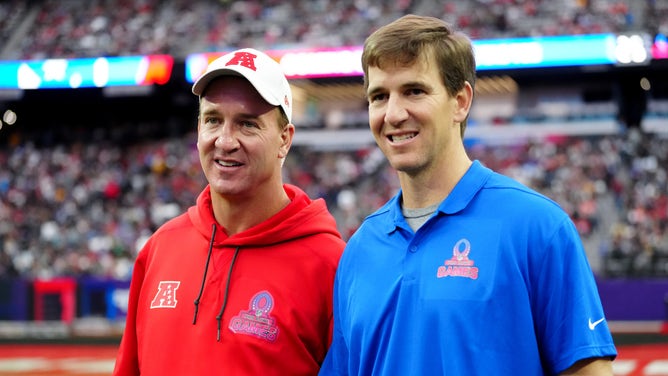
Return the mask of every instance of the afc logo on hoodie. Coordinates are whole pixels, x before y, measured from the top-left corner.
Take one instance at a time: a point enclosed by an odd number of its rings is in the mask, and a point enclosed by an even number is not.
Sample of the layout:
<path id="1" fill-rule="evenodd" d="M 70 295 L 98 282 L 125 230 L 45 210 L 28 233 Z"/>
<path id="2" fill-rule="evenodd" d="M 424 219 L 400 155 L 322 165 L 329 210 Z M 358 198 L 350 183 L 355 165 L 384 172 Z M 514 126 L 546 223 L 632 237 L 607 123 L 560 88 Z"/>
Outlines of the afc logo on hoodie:
<path id="1" fill-rule="evenodd" d="M 181 281 L 161 281 L 158 286 L 158 290 L 151 304 L 150 308 L 175 308 L 177 304 L 176 291 L 179 287 Z"/>

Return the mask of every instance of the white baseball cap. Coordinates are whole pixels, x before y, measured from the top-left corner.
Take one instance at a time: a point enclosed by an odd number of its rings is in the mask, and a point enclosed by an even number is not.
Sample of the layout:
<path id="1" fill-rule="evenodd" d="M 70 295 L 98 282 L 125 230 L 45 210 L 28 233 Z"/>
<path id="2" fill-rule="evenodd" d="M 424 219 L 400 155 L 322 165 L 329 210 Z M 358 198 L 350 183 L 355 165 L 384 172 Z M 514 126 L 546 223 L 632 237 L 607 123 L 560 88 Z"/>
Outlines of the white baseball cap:
<path id="1" fill-rule="evenodd" d="M 216 59 L 209 64 L 204 74 L 197 79 L 192 88 L 192 92 L 200 97 L 208 84 L 215 78 L 226 75 L 242 76 L 250 82 L 261 96 L 270 104 L 276 106 L 281 106 L 290 122 L 292 117 L 292 97 L 290 85 L 279 63 L 261 51 L 250 48 L 244 48 L 229 53 Z"/>

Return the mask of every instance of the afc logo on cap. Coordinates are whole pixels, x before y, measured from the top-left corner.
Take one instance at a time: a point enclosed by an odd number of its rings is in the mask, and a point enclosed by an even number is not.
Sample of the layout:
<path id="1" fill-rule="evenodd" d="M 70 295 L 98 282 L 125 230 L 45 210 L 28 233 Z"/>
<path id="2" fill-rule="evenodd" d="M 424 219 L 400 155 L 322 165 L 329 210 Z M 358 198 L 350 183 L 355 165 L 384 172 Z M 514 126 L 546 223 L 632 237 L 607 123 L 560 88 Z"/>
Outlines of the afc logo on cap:
<path id="1" fill-rule="evenodd" d="M 238 65 L 243 66 L 254 71 L 258 71 L 255 65 L 255 58 L 257 58 L 257 55 L 244 51 L 240 51 L 235 53 L 233 57 L 224 65 L 228 66 L 233 65 Z"/>

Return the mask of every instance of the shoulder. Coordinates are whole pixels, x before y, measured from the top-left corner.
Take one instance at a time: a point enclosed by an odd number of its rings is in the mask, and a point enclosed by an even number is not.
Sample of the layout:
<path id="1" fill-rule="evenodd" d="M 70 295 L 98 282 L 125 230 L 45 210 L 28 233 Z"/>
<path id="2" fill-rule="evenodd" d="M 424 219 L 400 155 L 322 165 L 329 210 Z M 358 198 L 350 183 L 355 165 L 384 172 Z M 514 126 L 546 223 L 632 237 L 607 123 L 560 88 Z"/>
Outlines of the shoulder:
<path id="1" fill-rule="evenodd" d="M 156 248 L 159 245 L 169 245 L 173 246 L 177 244 L 183 244 L 186 238 L 196 231 L 194 226 L 186 213 L 183 213 L 168 220 L 158 227 L 148 238 L 143 248 L 148 249 Z"/>
<path id="2" fill-rule="evenodd" d="M 164 222 L 155 232 L 156 235 L 169 232 L 181 230 L 185 228 L 192 228 L 192 223 L 188 217 L 186 213 L 182 213 Z"/>
<path id="3" fill-rule="evenodd" d="M 399 201 L 403 192 L 400 190 L 397 194 L 376 210 L 367 216 L 364 220 L 364 222 L 371 221 L 387 221 L 391 220 L 400 208 Z"/>
<path id="4" fill-rule="evenodd" d="M 536 190 L 527 186 L 512 178 L 496 172 L 492 172 L 483 189 L 484 194 L 488 196 L 487 199 L 496 202 L 495 207 L 513 207 L 524 212 L 531 212 L 547 214 L 551 213 L 556 216 L 562 218 L 567 215 L 563 209 L 555 200 Z"/>
<path id="5" fill-rule="evenodd" d="M 328 232 L 323 232 L 321 233 L 294 240 L 309 252 L 312 259 L 318 260 L 332 267 L 336 267 L 346 245 L 345 241 L 340 237 Z"/>

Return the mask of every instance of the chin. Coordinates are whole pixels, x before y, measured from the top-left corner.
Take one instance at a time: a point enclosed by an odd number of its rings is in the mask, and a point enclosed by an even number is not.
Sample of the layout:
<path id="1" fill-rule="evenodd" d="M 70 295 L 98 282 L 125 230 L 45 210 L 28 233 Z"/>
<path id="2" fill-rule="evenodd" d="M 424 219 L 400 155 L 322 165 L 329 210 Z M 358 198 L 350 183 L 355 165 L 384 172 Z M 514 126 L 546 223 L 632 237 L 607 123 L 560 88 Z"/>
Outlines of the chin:
<path id="1" fill-rule="evenodd" d="M 247 188 L 240 188 L 231 186 L 228 182 L 224 182 L 219 184 L 213 183 L 215 184 L 210 184 L 212 193 L 213 192 L 219 195 L 224 196 L 231 196 L 238 195 L 243 192 L 247 192 L 250 190 Z"/>
<path id="2" fill-rule="evenodd" d="M 395 169 L 400 171 L 407 170 L 416 169 L 417 165 L 414 160 L 409 159 L 404 155 L 400 156 L 393 156 L 395 157 L 389 156 L 388 160 L 391 166 Z"/>

